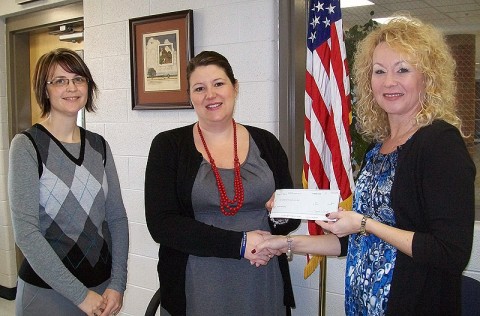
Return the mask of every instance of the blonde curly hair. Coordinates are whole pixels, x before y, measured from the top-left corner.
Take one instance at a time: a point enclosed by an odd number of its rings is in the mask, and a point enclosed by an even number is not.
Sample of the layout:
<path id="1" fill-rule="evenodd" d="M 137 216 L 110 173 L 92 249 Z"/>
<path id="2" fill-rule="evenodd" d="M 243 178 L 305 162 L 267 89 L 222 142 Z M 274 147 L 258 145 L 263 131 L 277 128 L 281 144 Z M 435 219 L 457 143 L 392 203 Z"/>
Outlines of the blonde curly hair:
<path id="1" fill-rule="evenodd" d="M 432 26 L 410 16 L 402 15 L 393 19 L 387 24 L 381 26 L 370 33 L 358 44 L 352 71 L 357 101 L 356 105 L 357 121 L 357 126 L 364 139 L 382 141 L 391 134 L 386 112 L 377 104 L 372 91 L 371 80 L 373 63 L 372 59 L 374 51 L 378 44 L 384 42 L 405 57 L 407 61 L 423 74 L 425 79 L 425 96 L 421 101 L 421 109 L 415 118 L 418 128 L 431 124 L 436 119 L 441 119 L 447 121 L 461 130 L 461 121 L 456 112 L 456 83 L 454 77 L 456 65 L 449 48 L 441 32 Z"/>

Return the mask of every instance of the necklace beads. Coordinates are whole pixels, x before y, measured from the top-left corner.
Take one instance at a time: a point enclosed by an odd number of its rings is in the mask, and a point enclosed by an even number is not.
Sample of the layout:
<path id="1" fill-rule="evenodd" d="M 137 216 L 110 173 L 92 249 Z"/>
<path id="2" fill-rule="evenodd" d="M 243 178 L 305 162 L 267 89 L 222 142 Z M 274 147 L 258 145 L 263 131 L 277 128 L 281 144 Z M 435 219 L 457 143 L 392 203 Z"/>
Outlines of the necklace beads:
<path id="1" fill-rule="evenodd" d="M 238 158 L 237 147 L 237 143 L 236 124 L 234 119 L 232 118 L 234 137 L 234 199 L 229 199 L 226 192 L 225 187 L 222 180 L 219 172 L 214 160 L 211 155 L 201 130 L 198 121 L 197 126 L 198 132 L 205 150 L 208 156 L 211 167 L 215 177 L 220 199 L 220 209 L 222 213 L 226 216 L 234 216 L 239 210 L 243 206 L 244 198 L 244 190 L 240 172 L 240 163 Z"/>

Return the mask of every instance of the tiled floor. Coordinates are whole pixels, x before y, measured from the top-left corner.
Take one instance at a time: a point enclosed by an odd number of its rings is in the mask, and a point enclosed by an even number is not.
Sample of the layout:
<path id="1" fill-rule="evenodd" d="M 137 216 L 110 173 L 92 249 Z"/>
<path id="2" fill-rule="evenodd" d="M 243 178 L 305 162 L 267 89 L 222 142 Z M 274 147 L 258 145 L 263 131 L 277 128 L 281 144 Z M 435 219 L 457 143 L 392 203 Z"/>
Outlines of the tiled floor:
<path id="1" fill-rule="evenodd" d="M 14 316 L 15 314 L 15 302 L 13 299 L 12 301 L 3 299 L 4 298 L 0 298 L 0 315 L 5 316 Z"/>

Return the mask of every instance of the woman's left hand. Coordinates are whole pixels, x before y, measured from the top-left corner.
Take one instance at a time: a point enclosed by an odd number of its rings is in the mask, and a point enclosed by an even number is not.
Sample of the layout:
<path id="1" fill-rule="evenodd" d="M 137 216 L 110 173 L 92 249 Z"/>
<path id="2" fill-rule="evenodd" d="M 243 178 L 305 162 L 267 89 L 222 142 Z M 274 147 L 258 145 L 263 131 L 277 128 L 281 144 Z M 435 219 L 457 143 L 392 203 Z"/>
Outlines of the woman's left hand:
<path id="1" fill-rule="evenodd" d="M 106 316 L 117 315 L 121 309 L 123 304 L 123 294 L 122 294 L 115 290 L 107 288 L 103 294 L 103 298 L 105 299 L 107 303 L 105 308 L 103 312 L 100 316 Z"/>
<path id="2" fill-rule="evenodd" d="M 270 198 L 265 204 L 265 206 L 269 214 L 272 210 L 274 205 L 275 193 L 275 191 Z"/>
<path id="3" fill-rule="evenodd" d="M 338 211 L 327 214 L 327 218 L 335 221 L 324 221 L 318 220 L 314 222 L 323 228 L 322 229 L 330 232 L 334 234 L 339 237 L 343 237 L 354 233 L 358 233 L 361 225 L 362 215 L 353 211 L 347 211 L 343 208 L 339 207 Z"/>

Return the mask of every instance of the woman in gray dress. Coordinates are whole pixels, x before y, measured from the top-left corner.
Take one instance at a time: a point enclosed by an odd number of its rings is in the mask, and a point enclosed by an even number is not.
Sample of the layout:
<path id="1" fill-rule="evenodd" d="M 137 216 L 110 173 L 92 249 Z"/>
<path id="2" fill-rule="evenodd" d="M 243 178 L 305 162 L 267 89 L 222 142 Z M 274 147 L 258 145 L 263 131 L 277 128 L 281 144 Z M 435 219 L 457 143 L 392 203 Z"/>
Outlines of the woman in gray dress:
<path id="1" fill-rule="evenodd" d="M 298 227 L 300 220 L 271 220 L 265 205 L 276 189 L 293 187 L 286 155 L 276 137 L 268 131 L 236 123 L 233 117 L 235 102 L 238 92 L 238 84 L 228 60 L 220 54 L 212 51 L 203 51 L 191 60 L 187 68 L 188 92 L 198 118 L 197 123 L 157 134 L 152 143 L 147 164 L 145 186 L 145 201 L 147 225 L 154 240 L 160 244 L 158 270 L 160 281 L 162 311 L 174 315 L 289 315 L 294 302 L 286 255 L 277 257 L 261 252 L 252 254 L 251 250 L 264 239 L 264 234 L 286 234 Z"/>

